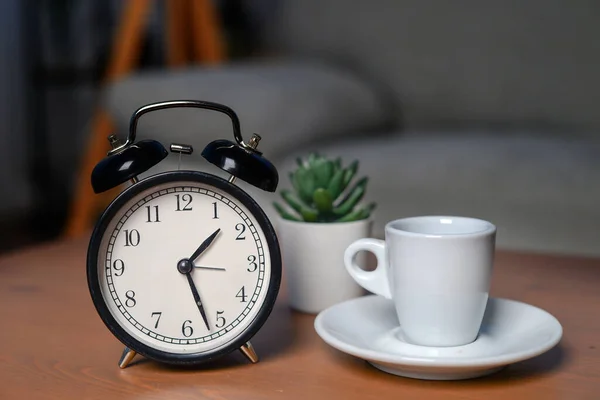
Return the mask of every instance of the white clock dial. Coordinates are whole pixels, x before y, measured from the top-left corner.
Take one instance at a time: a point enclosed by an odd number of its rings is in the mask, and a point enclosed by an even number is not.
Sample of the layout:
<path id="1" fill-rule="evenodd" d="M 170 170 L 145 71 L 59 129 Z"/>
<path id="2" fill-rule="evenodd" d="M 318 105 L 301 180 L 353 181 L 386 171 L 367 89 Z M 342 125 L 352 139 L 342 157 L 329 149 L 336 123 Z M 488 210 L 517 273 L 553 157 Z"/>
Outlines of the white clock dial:
<path id="1" fill-rule="evenodd" d="M 124 204 L 112 219 L 104 233 L 98 254 L 97 264 L 100 289 L 105 303 L 116 322 L 131 336 L 146 346 L 169 353 L 186 354 L 211 351 L 225 346 L 245 331 L 255 319 L 267 294 L 271 272 L 271 260 L 266 237 L 255 217 L 240 201 L 226 192 L 209 185 L 191 181 L 164 183 L 143 191 Z M 220 228 L 209 248 L 193 261 L 194 267 L 190 274 L 197 289 L 210 330 L 206 326 L 185 274 L 178 270 L 177 265 L 180 260 L 191 257 L 201 243 Z"/>

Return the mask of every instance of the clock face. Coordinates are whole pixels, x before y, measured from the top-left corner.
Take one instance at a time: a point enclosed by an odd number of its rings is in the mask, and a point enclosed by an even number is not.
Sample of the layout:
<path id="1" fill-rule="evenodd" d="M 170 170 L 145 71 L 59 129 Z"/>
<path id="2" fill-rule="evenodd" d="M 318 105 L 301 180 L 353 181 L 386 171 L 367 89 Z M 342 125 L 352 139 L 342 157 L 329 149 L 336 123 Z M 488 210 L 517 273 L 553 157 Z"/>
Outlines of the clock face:
<path id="1" fill-rule="evenodd" d="M 92 297 L 97 289 L 95 303 L 106 324 L 131 348 L 149 356 L 169 358 L 168 354 L 185 356 L 214 353 L 243 344 L 266 319 L 278 291 L 281 265 L 274 233 L 264 214 L 245 192 L 217 177 L 195 172 L 173 172 L 152 177 L 128 189 L 109 207 L 92 240 L 90 248 L 96 250 L 90 256 L 88 270 Z"/>

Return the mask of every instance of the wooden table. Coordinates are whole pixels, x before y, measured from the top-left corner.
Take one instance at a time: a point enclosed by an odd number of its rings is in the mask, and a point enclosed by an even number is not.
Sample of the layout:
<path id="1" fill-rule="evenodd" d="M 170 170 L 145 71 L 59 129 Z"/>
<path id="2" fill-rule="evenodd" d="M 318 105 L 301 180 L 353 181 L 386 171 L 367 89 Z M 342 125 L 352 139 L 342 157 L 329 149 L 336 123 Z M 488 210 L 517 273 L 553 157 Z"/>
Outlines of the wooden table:
<path id="1" fill-rule="evenodd" d="M 555 315 L 563 325 L 564 335 L 560 345 L 536 358 L 513 365 L 494 375 L 469 381 L 431 382 L 397 377 L 380 372 L 361 360 L 343 354 L 327 346 L 316 334 L 313 328 L 314 316 L 290 312 L 282 293 L 278 305 L 262 330 L 252 341 L 262 360 L 253 366 L 237 353 L 212 365 L 196 369 L 168 367 L 137 357 L 135 364 L 121 371 L 116 365 L 123 347 L 107 330 L 96 313 L 87 290 L 85 272 L 86 241 L 78 240 L 47 245 L 0 257 L 0 399 L 246 399 L 405 399 L 545 399 L 600 399 L 600 260 L 506 253 L 497 255 L 492 295 L 524 301 L 545 309 Z"/>

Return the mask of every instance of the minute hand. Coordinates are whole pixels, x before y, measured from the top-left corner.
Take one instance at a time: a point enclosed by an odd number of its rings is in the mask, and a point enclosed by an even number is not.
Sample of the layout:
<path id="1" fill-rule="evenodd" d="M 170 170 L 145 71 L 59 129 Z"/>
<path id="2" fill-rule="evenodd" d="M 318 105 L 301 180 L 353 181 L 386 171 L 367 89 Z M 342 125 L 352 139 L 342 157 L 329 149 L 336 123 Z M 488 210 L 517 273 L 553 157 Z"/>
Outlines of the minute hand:
<path id="1" fill-rule="evenodd" d="M 186 275 L 187 279 L 193 295 L 196 304 L 199 310 L 207 328 L 210 332 L 210 328 L 209 326 L 207 317 L 203 306 L 198 292 L 191 276 L 191 271 L 184 275 Z"/>
<path id="2" fill-rule="evenodd" d="M 219 228 L 205 240 L 202 243 L 189 259 L 192 263 L 210 246 L 220 231 L 220 228 Z"/>

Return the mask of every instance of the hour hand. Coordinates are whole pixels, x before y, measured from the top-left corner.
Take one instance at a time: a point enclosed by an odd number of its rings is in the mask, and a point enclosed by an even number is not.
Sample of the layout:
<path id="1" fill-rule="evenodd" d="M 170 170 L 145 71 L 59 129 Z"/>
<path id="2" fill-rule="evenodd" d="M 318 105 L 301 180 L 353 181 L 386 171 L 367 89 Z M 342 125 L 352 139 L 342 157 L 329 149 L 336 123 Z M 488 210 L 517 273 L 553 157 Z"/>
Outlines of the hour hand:
<path id="1" fill-rule="evenodd" d="M 192 262 L 194 262 L 196 258 L 197 258 L 210 246 L 220 231 L 220 228 L 213 232 L 208 238 L 204 240 L 198 248 L 192 255 L 189 259 Z"/>

